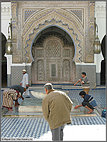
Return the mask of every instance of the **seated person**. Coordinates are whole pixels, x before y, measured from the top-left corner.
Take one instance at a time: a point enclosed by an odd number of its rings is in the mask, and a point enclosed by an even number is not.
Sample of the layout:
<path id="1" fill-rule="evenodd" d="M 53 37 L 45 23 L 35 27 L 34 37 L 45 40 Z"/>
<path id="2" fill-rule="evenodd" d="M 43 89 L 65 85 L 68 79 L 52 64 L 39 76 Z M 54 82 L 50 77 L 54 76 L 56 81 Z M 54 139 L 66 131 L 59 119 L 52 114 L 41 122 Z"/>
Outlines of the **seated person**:
<path id="1" fill-rule="evenodd" d="M 86 93 L 85 91 L 81 91 L 79 94 L 84 100 L 81 105 L 78 105 L 73 108 L 76 109 L 83 106 L 84 107 L 88 109 L 88 111 L 89 109 L 88 114 L 92 113 L 97 105 L 96 102 L 92 96 L 87 94 Z"/>
<path id="2" fill-rule="evenodd" d="M 83 91 L 85 91 L 87 95 L 89 93 L 90 87 L 90 81 L 89 81 L 87 76 L 85 72 L 82 72 L 81 76 L 83 77 L 79 79 L 74 85 L 75 86 L 80 82 L 83 89 Z"/>

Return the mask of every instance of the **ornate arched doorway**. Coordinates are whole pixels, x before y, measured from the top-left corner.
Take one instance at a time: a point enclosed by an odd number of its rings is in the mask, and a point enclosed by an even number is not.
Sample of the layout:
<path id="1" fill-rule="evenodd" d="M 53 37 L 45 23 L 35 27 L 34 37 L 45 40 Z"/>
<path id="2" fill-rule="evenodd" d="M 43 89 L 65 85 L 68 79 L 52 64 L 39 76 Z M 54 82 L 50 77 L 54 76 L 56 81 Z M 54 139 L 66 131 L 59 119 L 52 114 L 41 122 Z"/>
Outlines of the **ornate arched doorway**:
<path id="1" fill-rule="evenodd" d="M 103 61 L 102 59 L 101 66 L 101 76 L 100 74 L 101 78 L 101 85 L 105 85 L 106 81 L 106 58 L 105 60 L 106 48 L 105 50 L 106 46 L 106 34 L 103 39 L 101 44 L 101 48 L 104 59 Z"/>
<path id="2" fill-rule="evenodd" d="M 32 46 L 32 54 L 34 61 L 32 64 L 32 84 L 48 82 L 56 83 L 69 82 L 74 82 L 75 80 L 75 64 L 73 60 L 75 52 L 74 44 L 72 40 L 68 34 L 66 32 L 59 28 L 55 26 L 52 26 L 42 31 L 35 39 Z"/>
<path id="3" fill-rule="evenodd" d="M 2 32 L 1 34 L 1 39 L 2 43 L 1 41 L 2 51 L 2 87 L 6 87 L 7 85 L 7 61 L 5 55 L 4 57 L 6 50 L 6 44 L 7 40 L 4 34 Z"/>

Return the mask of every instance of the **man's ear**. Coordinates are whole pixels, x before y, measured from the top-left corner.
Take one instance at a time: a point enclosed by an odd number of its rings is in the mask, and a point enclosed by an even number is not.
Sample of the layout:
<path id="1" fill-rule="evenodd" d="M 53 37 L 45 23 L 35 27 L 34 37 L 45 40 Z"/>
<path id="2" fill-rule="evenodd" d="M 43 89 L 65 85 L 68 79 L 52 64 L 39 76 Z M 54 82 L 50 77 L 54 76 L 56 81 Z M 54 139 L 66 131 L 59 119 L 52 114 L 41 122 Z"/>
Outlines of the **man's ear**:
<path id="1" fill-rule="evenodd" d="M 48 90 L 46 89 L 45 88 L 46 94 L 48 94 Z"/>

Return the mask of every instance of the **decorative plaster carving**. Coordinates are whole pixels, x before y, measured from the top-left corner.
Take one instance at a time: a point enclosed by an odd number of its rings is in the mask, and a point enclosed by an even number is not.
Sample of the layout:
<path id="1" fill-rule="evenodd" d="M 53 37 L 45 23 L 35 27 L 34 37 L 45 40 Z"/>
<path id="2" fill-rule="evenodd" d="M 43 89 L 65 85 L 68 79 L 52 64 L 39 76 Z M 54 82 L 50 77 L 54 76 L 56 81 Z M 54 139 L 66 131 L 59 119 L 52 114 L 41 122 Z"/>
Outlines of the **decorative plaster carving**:
<path id="1" fill-rule="evenodd" d="M 63 4 L 65 3 L 59 2 L 58 1 L 59 5 L 55 7 L 53 4 L 55 3 L 53 1 L 52 4 L 48 3 L 49 7 L 46 7 L 46 3 L 41 3 L 40 7 L 35 1 L 35 6 L 32 6 L 32 2 L 28 2 L 30 3 L 30 6 L 27 1 L 23 4 L 20 4 L 20 1 L 18 6 L 20 6 L 18 10 L 17 7 L 17 2 L 12 2 L 12 12 L 13 26 L 14 42 L 18 42 L 17 35 L 16 36 L 17 30 L 17 23 L 21 23 L 20 29 L 22 34 L 22 43 L 20 45 L 16 44 L 21 47 L 22 49 L 23 47 L 22 56 L 22 62 L 24 62 L 26 57 L 28 58 L 28 62 L 30 63 L 33 61 L 32 58 L 31 49 L 34 38 L 38 35 L 41 31 L 50 26 L 56 26 L 67 32 L 71 37 L 72 38 L 75 45 L 75 49 L 76 49 L 74 61 L 77 62 L 93 62 L 93 51 L 92 53 L 93 48 L 91 43 L 93 35 L 91 35 L 91 39 L 90 40 L 89 28 L 93 26 L 94 8 L 95 2 L 83 2 L 85 3 L 79 2 L 73 2 L 69 5 L 65 2 L 66 5 Z M 17 15 L 20 14 L 22 18 L 21 21 L 17 21 L 19 16 Z M 28 15 L 25 14 L 28 10 Z M 24 16 L 26 15 L 26 19 Z M 25 22 L 24 19 L 24 17 L 25 18 Z"/>
<path id="2" fill-rule="evenodd" d="M 27 21 L 28 19 L 29 21 L 29 17 L 30 18 L 34 15 L 38 13 L 36 12 L 40 12 L 39 11 L 43 9 L 41 8 L 35 8 L 37 9 L 33 8 L 23 8 L 22 11 L 22 25 L 24 25 Z"/>
<path id="3" fill-rule="evenodd" d="M 11 2 L 11 6 L 12 18 L 12 41 L 13 43 L 16 42 L 17 38 L 17 2 Z"/>
<path id="4" fill-rule="evenodd" d="M 70 49 L 64 49 L 63 52 L 63 56 L 66 57 L 70 57 Z"/>
<path id="5" fill-rule="evenodd" d="M 70 61 L 68 60 L 64 60 L 63 63 L 63 80 L 66 81 L 70 81 Z"/>
<path id="6" fill-rule="evenodd" d="M 89 35 L 88 33 L 89 38 L 89 42 L 88 40 L 90 46 L 88 46 L 88 50 L 86 47 L 85 51 L 86 49 L 86 61 L 87 63 L 91 63 L 94 62 L 94 55 L 93 57 L 94 53 L 93 47 L 94 49 L 93 45 L 94 47 L 94 29 L 95 31 L 94 26 L 94 14 L 95 2 L 90 2 L 89 5 L 89 26 L 88 31 Z"/>
<path id="7" fill-rule="evenodd" d="M 32 82 L 35 83 L 39 81 L 51 81 L 59 82 L 63 81 L 68 82 L 74 80 L 72 79 L 72 75 L 74 79 L 75 77 L 75 65 L 72 64 L 75 62 L 72 62 L 74 54 L 73 48 L 75 47 L 71 46 L 64 47 L 64 41 L 60 37 L 52 36 L 54 35 L 50 36 L 46 35 L 48 36 L 44 39 L 43 46 L 42 48 L 38 45 L 42 43 L 41 42 L 42 38 L 40 38 L 39 43 L 37 41 L 37 47 L 35 42 L 35 45 L 32 51 L 33 53 L 34 61 L 32 65 L 32 71 L 36 72 L 35 73 L 33 79 L 32 77 Z M 67 54 L 64 54 L 65 50 L 69 51 L 69 57 L 68 55 L 68 51 Z M 52 76 L 52 74 L 55 74 L 55 76 Z M 37 76 L 37 81 L 36 79 Z M 39 54 L 38 52 L 39 50 Z M 53 70 L 52 68 L 53 66 Z M 37 69 L 37 73 L 36 71 Z M 35 81 L 34 79 L 35 77 Z M 44 80 L 43 79 L 44 77 Z"/>
<path id="8" fill-rule="evenodd" d="M 46 20 L 45 21 L 43 24 L 40 24 L 36 27 L 38 28 L 34 28 L 32 33 L 29 35 L 29 39 L 25 39 L 25 43 L 26 43 L 24 47 L 26 47 L 23 49 L 25 49 L 24 53 L 26 53 L 24 55 L 25 57 L 28 56 L 28 53 L 30 49 L 32 40 L 33 40 L 35 35 L 41 30 L 41 25 L 43 30 L 43 27 L 46 28 L 46 26 L 52 26 L 54 22 L 54 25 L 58 26 L 59 28 L 59 26 L 64 28 L 65 30 L 69 31 L 69 33 L 73 39 L 75 43 L 76 53 L 75 55 L 78 55 L 75 57 L 78 57 L 74 60 L 77 62 L 81 62 L 81 51 L 80 53 L 81 47 L 81 42 L 78 38 L 78 36 L 74 31 L 72 28 L 70 28 L 68 24 L 64 24 L 61 20 L 56 21 L 55 19 L 51 19 L 50 21 Z M 31 57 L 29 55 L 29 61 L 32 61 Z M 82 38 L 81 35 L 80 38 Z"/>
<path id="9" fill-rule="evenodd" d="M 82 10 L 71 10 L 71 12 L 73 12 L 81 21 L 82 23 L 83 15 Z"/>
<path id="10" fill-rule="evenodd" d="M 57 39 L 59 38 L 53 37 L 49 38 L 49 40 L 45 43 L 46 51 L 46 57 L 61 57 L 61 46 L 62 46 L 59 40 Z"/>
<path id="11" fill-rule="evenodd" d="M 44 81 L 44 64 L 43 60 L 39 60 L 37 63 L 37 64 L 38 73 L 37 71 L 38 81 Z"/>

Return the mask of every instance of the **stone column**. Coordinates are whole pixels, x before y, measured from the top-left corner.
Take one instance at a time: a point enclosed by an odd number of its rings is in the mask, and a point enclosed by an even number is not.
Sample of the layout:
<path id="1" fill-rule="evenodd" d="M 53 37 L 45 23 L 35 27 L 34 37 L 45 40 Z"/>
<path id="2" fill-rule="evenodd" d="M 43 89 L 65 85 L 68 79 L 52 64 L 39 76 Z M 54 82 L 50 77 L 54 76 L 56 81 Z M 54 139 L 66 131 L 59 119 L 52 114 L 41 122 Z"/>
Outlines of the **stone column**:
<path id="1" fill-rule="evenodd" d="M 12 60 L 12 55 L 8 55 L 6 54 L 4 55 L 7 59 L 7 85 L 8 87 L 11 86 L 11 72 Z"/>
<path id="2" fill-rule="evenodd" d="M 85 47 L 86 45 L 85 50 L 85 63 L 94 63 L 94 51 L 93 53 L 94 49 L 93 51 L 94 47 L 93 48 L 94 40 L 94 14 L 95 16 L 94 10 L 95 6 L 95 2 L 89 2 L 89 3 L 86 15 L 86 33 L 85 34 L 86 40 Z"/>
<path id="3" fill-rule="evenodd" d="M 98 26 L 98 36 L 100 40 L 100 44 L 101 43 L 103 38 L 106 34 L 106 1 L 101 2 L 103 1 L 98 1 L 96 2 L 95 3 L 95 11 L 96 23 Z M 97 85 L 100 85 L 100 80 L 101 66 L 102 59 L 103 61 L 104 59 L 102 52 L 99 54 L 94 54 L 94 61 L 96 65 L 96 77 L 97 81 L 96 79 Z"/>
<path id="4" fill-rule="evenodd" d="M 100 78 L 101 68 L 101 64 L 102 60 L 104 60 L 102 53 L 102 52 L 99 54 L 94 54 L 94 62 L 96 65 L 96 84 L 99 85 L 100 85 Z"/>
<path id="5" fill-rule="evenodd" d="M 17 2 L 11 2 L 11 6 L 12 20 L 12 43 L 16 43 L 17 41 Z"/>

